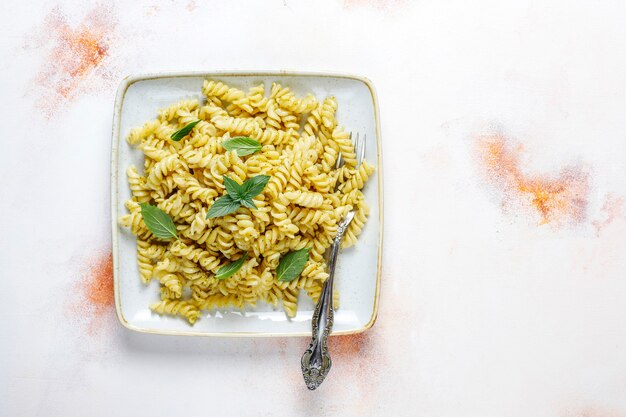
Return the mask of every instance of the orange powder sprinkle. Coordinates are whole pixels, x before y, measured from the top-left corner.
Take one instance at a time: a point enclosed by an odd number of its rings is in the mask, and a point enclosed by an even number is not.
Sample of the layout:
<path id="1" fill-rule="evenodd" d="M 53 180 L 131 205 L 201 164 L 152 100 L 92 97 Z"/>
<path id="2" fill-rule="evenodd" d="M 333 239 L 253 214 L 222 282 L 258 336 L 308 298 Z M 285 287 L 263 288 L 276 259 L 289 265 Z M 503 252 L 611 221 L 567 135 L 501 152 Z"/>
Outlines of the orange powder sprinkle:
<path id="1" fill-rule="evenodd" d="M 91 307 L 96 315 L 101 315 L 110 309 L 114 304 L 113 280 L 112 265 L 112 257 L 111 250 L 100 255 L 90 262 L 89 270 L 81 283 L 84 298 L 83 302 L 87 308 Z"/>
<path id="2" fill-rule="evenodd" d="M 73 286 L 71 293 L 72 297 L 67 300 L 66 311 L 68 319 L 77 321 L 85 326 L 85 330 L 92 336 L 100 332 L 103 328 L 111 329 L 114 322 L 114 288 L 112 258 L 111 248 L 110 247 L 95 253 L 84 261 L 83 272 L 79 279 Z"/>
<path id="3" fill-rule="evenodd" d="M 103 84 L 108 85 L 112 78 L 109 70 L 102 68 L 111 48 L 114 25 L 111 20 L 111 14 L 108 8 L 98 5 L 86 15 L 82 22 L 75 27 L 71 26 L 59 9 L 54 9 L 45 20 L 41 36 L 53 43 L 52 48 L 43 67 L 36 78 L 37 84 L 42 88 L 43 96 L 37 105 L 47 117 L 51 117 L 62 102 L 71 100 L 83 93 L 91 89 L 101 88 Z M 90 77 L 97 78 L 89 84 Z"/>
<path id="4" fill-rule="evenodd" d="M 368 347 L 369 337 L 365 332 L 353 335 L 339 336 L 332 337 L 329 342 L 329 348 L 331 355 L 331 357 L 336 356 L 339 358 L 353 358 L 360 353 L 362 353 Z"/>
<path id="5" fill-rule="evenodd" d="M 588 174 L 577 166 L 569 166 L 562 169 L 557 177 L 528 174 L 522 170 L 520 158 L 523 148 L 519 145 L 513 145 L 502 136 L 497 134 L 478 137 L 478 150 L 481 165 L 489 181 L 504 193 L 503 207 L 508 207 L 514 203 L 533 208 L 540 215 L 540 225 L 549 223 L 558 224 L 568 221 L 574 223 L 580 223 L 585 220 L 587 208 L 587 197 L 590 187 Z"/>
<path id="6" fill-rule="evenodd" d="M 608 193 L 601 209 L 602 219 L 594 220 L 592 223 L 595 228 L 598 235 L 600 234 L 602 230 L 619 217 L 623 215 L 624 203 L 625 203 L 624 198 L 620 197 L 616 197 Z"/>
<path id="7" fill-rule="evenodd" d="M 385 350 L 379 338 L 381 327 L 353 335 L 340 336 L 329 338 L 329 348 L 333 364 L 333 368 L 328 376 L 331 389 L 337 391 L 338 395 L 349 399 L 352 395 L 356 400 L 352 408 L 357 415 L 368 415 L 379 401 L 384 401 L 379 392 L 381 382 L 388 365 L 388 361 Z"/>

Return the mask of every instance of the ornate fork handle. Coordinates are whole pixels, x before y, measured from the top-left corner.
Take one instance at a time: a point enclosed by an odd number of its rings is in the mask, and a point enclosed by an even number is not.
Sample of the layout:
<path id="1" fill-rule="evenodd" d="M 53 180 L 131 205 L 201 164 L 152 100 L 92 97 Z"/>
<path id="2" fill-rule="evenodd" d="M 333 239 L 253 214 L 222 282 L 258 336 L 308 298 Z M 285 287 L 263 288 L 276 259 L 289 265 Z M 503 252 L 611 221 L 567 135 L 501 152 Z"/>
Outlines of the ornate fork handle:
<path id="1" fill-rule="evenodd" d="M 340 247 L 341 241 L 349 224 L 354 216 L 354 212 L 350 212 L 338 226 L 338 232 L 331 246 L 329 260 L 329 276 L 324 284 L 321 296 L 315 308 L 312 320 L 312 339 L 310 345 L 303 355 L 301 361 L 301 366 L 305 382 L 309 390 L 314 390 L 321 384 L 329 372 L 332 362 L 328 350 L 327 341 L 332 329 L 334 317 L 333 294 L 335 266 Z"/>

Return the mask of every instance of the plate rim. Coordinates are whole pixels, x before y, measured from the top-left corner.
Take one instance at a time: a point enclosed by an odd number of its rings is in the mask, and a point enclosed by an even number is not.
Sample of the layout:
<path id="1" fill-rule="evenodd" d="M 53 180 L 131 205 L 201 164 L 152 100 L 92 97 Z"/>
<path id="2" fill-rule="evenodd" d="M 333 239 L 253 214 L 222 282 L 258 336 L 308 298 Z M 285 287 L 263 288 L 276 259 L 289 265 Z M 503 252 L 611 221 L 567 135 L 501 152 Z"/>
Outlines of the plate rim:
<path id="1" fill-rule="evenodd" d="M 310 332 L 205 332 L 200 332 L 173 330 L 159 330 L 133 325 L 126 320 L 122 311 L 119 278 L 119 230 L 117 210 L 118 200 L 118 158 L 120 138 L 120 126 L 122 107 L 125 95 L 129 87 L 136 82 L 156 79 L 169 78 L 210 77 L 231 76 L 293 76 L 339 78 L 349 79 L 359 81 L 366 85 L 371 95 L 373 104 L 376 133 L 377 155 L 378 203 L 379 211 L 379 231 L 376 282 L 372 314 L 368 322 L 357 329 L 331 332 L 331 336 L 354 335 L 369 329 L 377 322 L 382 274 L 382 258 L 384 227 L 384 214 L 383 198 L 384 194 L 382 160 L 382 141 L 380 125 L 378 97 L 373 83 L 368 77 L 352 74 L 327 72 L 291 71 L 290 70 L 266 71 L 224 70 L 226 71 L 194 71 L 160 72 L 132 74 L 125 76 L 121 81 L 117 89 L 114 105 L 111 146 L 111 162 L 110 204 L 111 214 L 113 275 L 116 315 L 122 326 L 130 330 L 141 333 L 175 336 L 228 337 L 297 337 L 310 336 Z"/>

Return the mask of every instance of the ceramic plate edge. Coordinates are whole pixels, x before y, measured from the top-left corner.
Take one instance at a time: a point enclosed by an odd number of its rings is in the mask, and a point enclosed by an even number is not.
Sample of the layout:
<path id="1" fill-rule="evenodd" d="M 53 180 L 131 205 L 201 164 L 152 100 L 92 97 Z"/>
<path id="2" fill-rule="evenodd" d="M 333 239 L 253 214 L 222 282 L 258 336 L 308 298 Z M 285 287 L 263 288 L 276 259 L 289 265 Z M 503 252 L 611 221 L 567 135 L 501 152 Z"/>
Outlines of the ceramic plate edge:
<path id="1" fill-rule="evenodd" d="M 142 333 L 175 336 L 234 337 L 298 337 L 309 336 L 310 332 L 279 333 L 257 332 L 195 332 L 164 330 L 156 330 L 132 325 L 125 319 L 121 306 L 119 283 L 118 237 L 119 231 L 117 213 L 118 191 L 118 151 L 120 139 L 120 126 L 122 105 L 127 89 L 135 82 L 161 78 L 187 77 L 236 76 L 302 76 L 352 79 L 363 82 L 368 88 L 372 97 L 376 130 L 379 221 L 379 232 L 377 270 L 374 300 L 374 306 L 371 317 L 367 323 L 357 329 L 333 332 L 331 336 L 351 335 L 361 333 L 369 329 L 375 324 L 378 314 L 382 269 L 382 256 L 384 225 L 382 155 L 382 140 L 380 127 L 378 98 L 374 85 L 369 78 L 352 74 L 317 72 L 279 71 L 263 71 L 218 71 L 208 72 L 200 71 L 149 73 L 133 75 L 129 75 L 123 78 L 118 87 L 114 104 L 114 112 L 112 133 L 111 164 L 111 200 L 112 247 L 114 292 L 116 314 L 122 326 L 132 331 Z"/>

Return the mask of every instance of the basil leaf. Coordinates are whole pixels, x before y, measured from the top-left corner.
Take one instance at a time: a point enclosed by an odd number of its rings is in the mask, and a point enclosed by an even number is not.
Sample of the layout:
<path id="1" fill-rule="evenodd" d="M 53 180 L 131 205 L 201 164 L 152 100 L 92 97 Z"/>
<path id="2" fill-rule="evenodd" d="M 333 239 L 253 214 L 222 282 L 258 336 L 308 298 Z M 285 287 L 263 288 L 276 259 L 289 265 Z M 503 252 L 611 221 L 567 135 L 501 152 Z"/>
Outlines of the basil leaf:
<path id="1" fill-rule="evenodd" d="M 234 180 L 226 176 L 223 176 L 224 183 L 227 193 L 235 200 L 241 201 L 244 196 L 244 192 L 243 187 Z"/>
<path id="2" fill-rule="evenodd" d="M 141 214 L 145 223 L 148 228 L 157 238 L 166 239 L 173 238 L 171 237 L 177 238 L 177 229 L 171 217 L 166 213 L 157 207 L 146 203 L 140 203 L 141 210 Z"/>
<path id="3" fill-rule="evenodd" d="M 263 146 L 257 141 L 248 137 L 243 136 L 239 136 L 231 139 L 222 143 L 222 145 L 226 150 L 231 151 L 237 151 L 237 156 L 245 156 L 253 154 L 261 150 Z"/>
<path id="4" fill-rule="evenodd" d="M 244 200 L 240 200 L 242 206 L 246 207 L 250 209 L 258 209 L 253 200 L 251 199 L 242 199 Z"/>
<path id="5" fill-rule="evenodd" d="M 308 261 L 310 248 L 304 248 L 297 251 L 291 252 L 282 257 L 276 272 L 277 279 L 280 281 L 288 282 L 292 281 L 301 274 L 307 261 Z"/>
<path id="6" fill-rule="evenodd" d="M 221 280 L 225 279 L 231 276 L 239 270 L 243 265 L 248 256 L 246 252 L 241 258 L 236 261 L 230 263 L 230 264 L 223 266 L 218 270 L 216 275 L 216 279 Z"/>
<path id="7" fill-rule="evenodd" d="M 271 177 L 266 175 L 257 175 L 245 181 L 242 185 L 245 195 L 245 199 L 250 199 L 260 194 L 263 190 Z"/>
<path id="8" fill-rule="evenodd" d="M 196 126 L 200 121 L 201 120 L 197 120 L 188 124 L 182 128 L 178 130 L 171 135 L 171 139 L 174 141 L 179 141 L 190 133 L 194 126 Z"/>
<path id="9" fill-rule="evenodd" d="M 215 200 L 215 201 L 208 211 L 206 219 L 211 218 L 220 217 L 234 212 L 240 207 L 240 203 L 232 198 L 229 194 L 227 194 Z"/>
<path id="10" fill-rule="evenodd" d="M 227 176 L 224 176 L 224 183 L 227 193 L 223 196 L 217 199 L 210 208 L 207 214 L 207 218 L 220 217 L 234 212 L 242 205 L 248 208 L 257 209 L 252 199 L 262 191 L 269 180 L 271 176 L 262 175 L 258 175 L 247 180 L 241 185 Z"/>

